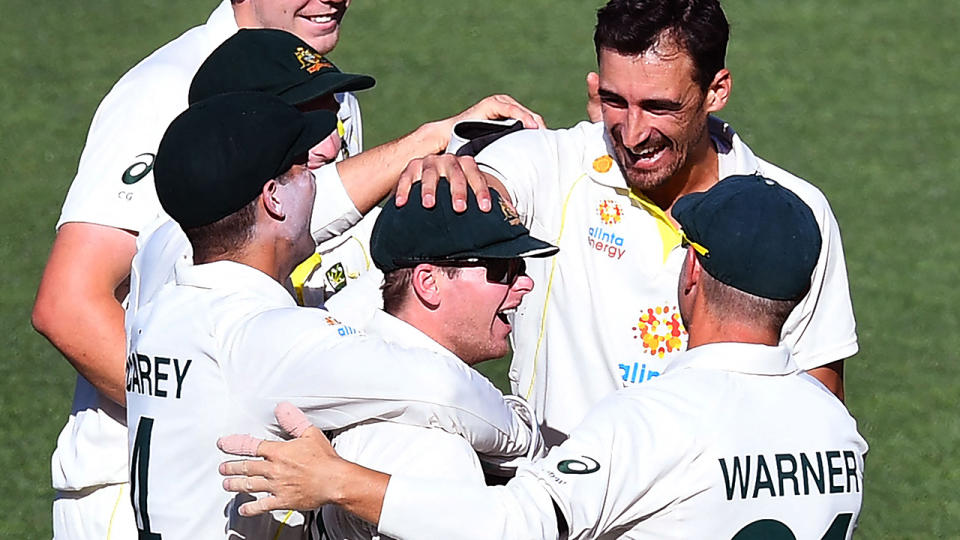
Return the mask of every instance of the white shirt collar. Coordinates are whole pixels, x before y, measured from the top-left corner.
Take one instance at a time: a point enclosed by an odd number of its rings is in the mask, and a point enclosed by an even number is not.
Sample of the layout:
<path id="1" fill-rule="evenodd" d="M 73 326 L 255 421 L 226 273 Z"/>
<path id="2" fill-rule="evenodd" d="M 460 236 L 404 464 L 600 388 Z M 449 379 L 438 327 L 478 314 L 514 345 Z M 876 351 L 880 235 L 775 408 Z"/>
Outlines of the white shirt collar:
<path id="1" fill-rule="evenodd" d="M 206 23 L 206 28 L 208 31 L 207 37 L 214 48 L 218 46 L 228 38 L 237 32 L 239 28 L 235 18 L 235 14 L 230 0 L 223 0 L 211 14 Z"/>
<path id="2" fill-rule="evenodd" d="M 791 356 L 790 349 L 784 345 L 772 346 L 745 343 L 726 342 L 707 344 L 690 349 L 674 359 L 664 371 L 666 373 L 688 368 L 699 369 L 711 369 L 757 375 L 780 376 L 787 375 L 797 372 L 798 368 Z"/>
<path id="3" fill-rule="evenodd" d="M 258 296 L 271 303 L 281 307 L 287 306 L 294 307 L 296 303 L 288 291 L 278 282 L 264 273 L 250 266 L 232 261 L 217 261 L 210 263 L 195 265 L 176 265 L 175 270 L 175 277 L 177 285 L 216 290 L 233 290 Z"/>

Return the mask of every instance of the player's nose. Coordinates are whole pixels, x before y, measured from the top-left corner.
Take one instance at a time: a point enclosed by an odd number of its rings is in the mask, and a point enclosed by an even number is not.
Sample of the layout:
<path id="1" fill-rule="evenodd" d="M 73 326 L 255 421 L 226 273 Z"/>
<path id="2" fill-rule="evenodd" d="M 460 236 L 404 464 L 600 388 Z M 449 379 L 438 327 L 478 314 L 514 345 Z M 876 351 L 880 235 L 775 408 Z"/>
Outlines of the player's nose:
<path id="1" fill-rule="evenodd" d="M 627 112 L 621 133 L 623 144 L 629 148 L 638 146 L 649 138 L 651 130 L 650 124 L 647 120 L 644 111 L 638 107 L 630 107 Z"/>

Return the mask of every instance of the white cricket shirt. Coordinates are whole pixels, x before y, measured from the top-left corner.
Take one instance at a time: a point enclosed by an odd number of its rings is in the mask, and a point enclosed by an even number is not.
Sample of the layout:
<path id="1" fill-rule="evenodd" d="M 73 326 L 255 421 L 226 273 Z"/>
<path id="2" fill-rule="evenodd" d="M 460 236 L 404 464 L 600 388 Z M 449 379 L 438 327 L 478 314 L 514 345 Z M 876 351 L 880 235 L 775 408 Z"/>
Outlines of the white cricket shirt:
<path id="1" fill-rule="evenodd" d="M 154 188 L 152 170 L 156 149 L 169 123 L 188 106 L 188 89 L 195 72 L 212 51 L 238 30 L 230 1 L 223 0 L 203 25 L 191 29 L 153 53 L 127 72 L 106 95 L 94 115 L 76 174 L 65 200 L 57 227 L 70 222 L 86 222 L 139 232 L 163 214 Z M 53 488 L 65 491 L 76 491 L 90 487 L 127 481 L 125 420 L 123 408 L 101 395 L 84 377 L 78 376 L 70 417 L 58 438 L 57 447 L 51 459 Z M 318 242 L 339 234 L 361 219 L 343 187 L 335 166 L 326 166 L 316 171 L 319 197 L 313 216 L 312 231 Z M 362 144 L 362 130 L 359 106 L 353 94 L 336 94 L 341 106 L 338 115 L 343 123 L 345 147 L 349 152 L 359 152 Z"/>
<path id="2" fill-rule="evenodd" d="M 400 538 L 557 538 L 557 506 L 572 538 L 688 539 L 701 538 L 731 539 L 746 528 L 756 538 L 784 537 L 772 532 L 789 530 L 797 538 L 839 538 L 850 538 L 861 508 L 863 488 L 863 457 L 868 448 L 843 404 L 811 376 L 798 372 L 787 348 L 737 343 L 720 343 L 701 346 L 679 356 L 658 379 L 616 392 L 597 405 L 564 443 L 552 449 L 546 458 L 522 469 L 505 488 L 476 489 L 394 476 L 388 485 L 379 530 Z"/>
<path id="3" fill-rule="evenodd" d="M 567 130 L 523 130 L 496 141 L 476 156 L 480 168 L 502 180 L 531 234 L 561 247 L 556 257 L 528 260 L 528 273 L 537 285 L 522 303 L 513 320 L 512 344 L 515 349 L 510 374 L 513 392 L 534 404 L 546 442 L 553 446 L 561 441 L 598 400 L 624 387 L 643 384 L 660 375 L 672 359 L 685 349 L 687 337 L 677 309 L 677 282 L 685 251 L 680 246 L 680 235 L 661 210 L 648 200 L 631 194 L 616 162 L 602 123 L 582 123 Z M 821 229 L 823 245 L 811 289 L 784 325 L 782 342 L 790 346 L 801 369 L 810 369 L 857 353 L 855 325 L 838 225 L 824 196 L 816 187 L 756 157 L 729 126 L 717 118 L 709 118 L 710 135 L 719 154 L 719 177 L 737 174 L 762 174 L 794 192 L 811 207 Z"/>
<path id="4" fill-rule="evenodd" d="M 478 452 L 500 455 L 523 455 L 531 439 L 527 426 L 504 402 L 501 393 L 478 373 L 450 357 L 391 346 L 340 323 L 324 310 L 298 307 L 282 285 L 252 267 L 228 261 L 193 266 L 183 259 L 176 263 L 174 280 L 156 288 L 147 268 L 135 268 L 126 320 L 128 337 L 127 388 L 131 486 L 139 529 L 175 538 L 226 538 L 228 529 L 254 539 L 299 536 L 301 520 L 282 513 L 247 519 L 236 514 L 236 506 L 250 497 L 225 492 L 216 465 L 229 457 L 216 448 L 216 438 L 229 433 L 246 433 L 272 439 L 280 432 L 272 413 L 277 402 L 288 401 L 303 409 L 314 424 L 324 429 L 337 429 L 369 420 L 383 420 L 438 428 L 465 437 Z M 148 240 L 145 252 L 154 251 Z"/>
<path id="5" fill-rule="evenodd" d="M 485 486 L 483 471 L 476 453 L 463 437 L 440 430 L 427 427 L 376 421 L 353 426 L 337 433 L 332 440 L 334 448 L 345 459 L 372 469 L 392 474 L 400 473 L 417 477 L 454 480 L 477 486 Z M 409 350 L 411 354 L 442 355 L 457 363 L 461 360 L 415 327 L 378 309 L 366 329 L 368 333 L 384 339 L 391 344 Z M 350 540 L 382 538 L 378 534 L 375 526 L 333 505 L 325 507 L 322 512 L 324 528 L 329 539 Z M 435 384 L 444 385 L 447 381 L 437 380 Z"/>

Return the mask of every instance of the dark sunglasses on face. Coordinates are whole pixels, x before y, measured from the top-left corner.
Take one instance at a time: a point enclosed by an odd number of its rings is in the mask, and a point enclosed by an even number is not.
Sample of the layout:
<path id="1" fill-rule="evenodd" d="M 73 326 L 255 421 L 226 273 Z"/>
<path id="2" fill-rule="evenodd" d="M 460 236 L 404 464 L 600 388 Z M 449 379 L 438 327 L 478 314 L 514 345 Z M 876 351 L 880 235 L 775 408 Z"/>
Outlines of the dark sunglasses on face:
<path id="1" fill-rule="evenodd" d="M 426 260 L 420 262 L 431 264 L 438 266 L 468 268 L 475 267 L 481 267 L 485 269 L 486 273 L 486 280 L 491 283 L 496 283 L 506 285 L 512 285 L 519 277 L 524 275 L 526 271 L 526 265 L 524 259 L 520 258 L 501 259 L 487 258 L 482 259 L 478 258 L 469 258 L 471 259 L 446 261 Z"/>

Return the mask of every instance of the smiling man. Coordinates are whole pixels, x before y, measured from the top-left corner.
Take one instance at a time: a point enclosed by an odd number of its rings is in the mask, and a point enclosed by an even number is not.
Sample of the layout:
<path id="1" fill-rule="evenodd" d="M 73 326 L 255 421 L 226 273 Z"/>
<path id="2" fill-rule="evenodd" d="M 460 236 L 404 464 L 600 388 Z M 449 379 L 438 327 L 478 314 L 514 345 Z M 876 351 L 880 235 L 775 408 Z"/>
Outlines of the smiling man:
<path id="1" fill-rule="evenodd" d="M 644 384 L 658 376 L 687 347 L 687 330 L 680 318 L 675 283 L 684 258 L 680 226 L 669 214 L 675 202 L 685 194 L 704 191 L 731 175 L 762 174 L 794 192 L 813 209 L 823 240 L 811 288 L 783 325 L 782 342 L 791 348 L 797 366 L 820 380 L 839 397 L 843 396 L 843 360 L 857 352 L 858 345 L 839 228 L 827 200 L 815 186 L 757 157 L 729 125 L 713 115 L 722 110 L 731 96 L 732 76 L 724 66 L 728 32 L 728 22 L 717 0 L 613 0 L 599 10 L 594 38 L 600 73 L 593 92 L 601 98 L 602 122 L 583 123 L 566 130 L 527 130 L 506 135 L 476 154 L 476 164 L 446 156 L 429 158 L 410 171 L 436 166 L 440 175 L 458 166 L 486 176 L 491 185 L 501 183 L 531 232 L 560 246 L 559 256 L 530 264 L 530 275 L 540 286 L 530 294 L 514 318 L 514 353 L 510 376 L 514 392 L 535 405 L 547 442 L 557 445 L 582 419 L 592 405 L 621 388 Z"/>
<path id="2" fill-rule="evenodd" d="M 376 221 L 371 239 L 371 250 L 375 265 L 384 272 L 383 297 L 384 310 L 376 312 L 364 331 L 412 352 L 421 351 L 427 368 L 433 353 L 471 365 L 505 356 L 509 351 L 508 336 L 511 328 L 505 316 L 516 308 L 535 283 L 525 273 L 524 257 L 545 257 L 555 254 L 558 248 L 531 236 L 510 208 L 492 191 L 493 209 L 482 213 L 471 193 L 466 211 L 459 214 L 452 209 L 449 184 L 443 179 L 437 186 L 437 205 L 429 210 L 419 205 L 396 206 L 389 202 Z M 454 479 L 478 488 L 485 484 L 477 454 L 465 438 L 428 425 L 409 425 L 380 421 L 356 425 L 334 433 L 333 445 L 347 459 L 385 473 L 406 474 L 437 479 Z M 333 506 L 323 508 L 323 523 L 329 538 L 357 539 L 379 537 L 375 526 Z M 441 386 L 451 383 L 439 374 L 430 384 Z M 519 399 L 507 397 L 508 403 L 526 410 Z M 420 196 L 421 183 L 411 192 L 414 199 Z M 530 456 L 539 449 L 533 444 Z"/>

